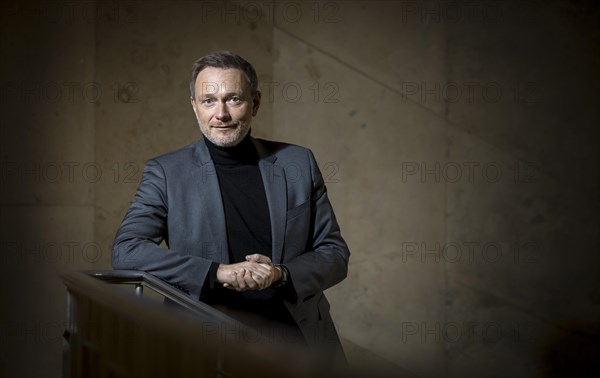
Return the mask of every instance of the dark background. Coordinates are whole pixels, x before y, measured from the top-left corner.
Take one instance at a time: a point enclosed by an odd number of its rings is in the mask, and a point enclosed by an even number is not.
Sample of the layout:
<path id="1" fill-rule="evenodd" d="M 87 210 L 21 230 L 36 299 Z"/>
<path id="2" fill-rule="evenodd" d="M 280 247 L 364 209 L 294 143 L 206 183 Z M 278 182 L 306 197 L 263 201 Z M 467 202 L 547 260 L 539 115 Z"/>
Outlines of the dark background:
<path id="1" fill-rule="evenodd" d="M 264 100 L 253 126 L 253 135 L 311 147 L 322 169 L 338 219 L 352 252 L 348 279 L 328 291 L 334 318 L 352 362 L 371 354 L 421 376 L 582 376 L 598 370 L 600 298 L 599 220 L 599 9 L 596 1 L 286 1 L 282 2 L 156 1 L 42 1 L 1 3 L 0 261 L 2 291 L 0 375 L 8 377 L 58 377 L 61 373 L 61 336 L 65 320 L 65 289 L 57 275 L 58 271 L 109 268 L 111 240 L 128 206 L 148 158 L 191 143 L 200 136 L 189 103 L 188 79 L 192 61 L 217 48 L 236 51 L 257 67 Z"/>

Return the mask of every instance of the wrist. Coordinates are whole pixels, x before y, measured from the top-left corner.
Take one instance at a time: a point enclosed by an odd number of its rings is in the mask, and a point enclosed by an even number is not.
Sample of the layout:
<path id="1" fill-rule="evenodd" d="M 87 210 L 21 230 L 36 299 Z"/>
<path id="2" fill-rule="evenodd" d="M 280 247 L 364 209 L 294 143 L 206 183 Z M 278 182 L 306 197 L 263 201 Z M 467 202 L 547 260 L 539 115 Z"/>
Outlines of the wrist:
<path id="1" fill-rule="evenodd" d="M 223 264 L 219 264 L 216 273 L 216 281 L 221 284 L 226 282 L 225 278 L 223 277 L 226 273 L 225 270 L 225 266 L 227 266 Z"/>
<path id="2" fill-rule="evenodd" d="M 274 268 L 276 273 L 275 274 L 275 278 L 273 282 L 274 283 L 280 282 L 283 277 L 283 273 L 282 269 L 279 265 L 275 265 Z"/>
<path id="3" fill-rule="evenodd" d="M 278 272 L 278 277 L 276 277 L 275 285 L 273 285 L 277 288 L 282 287 L 286 285 L 288 281 L 288 277 L 287 270 L 284 266 L 280 265 L 275 265 L 274 267 Z"/>

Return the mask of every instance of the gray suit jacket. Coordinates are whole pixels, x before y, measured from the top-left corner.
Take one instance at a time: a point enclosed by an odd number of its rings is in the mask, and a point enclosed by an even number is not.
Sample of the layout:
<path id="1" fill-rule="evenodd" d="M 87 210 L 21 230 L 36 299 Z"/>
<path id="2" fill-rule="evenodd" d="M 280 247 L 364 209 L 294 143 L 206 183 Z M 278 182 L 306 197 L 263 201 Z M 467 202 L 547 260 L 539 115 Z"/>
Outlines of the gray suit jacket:
<path id="1" fill-rule="evenodd" d="M 216 170 L 204 141 L 200 140 L 186 147 L 148 161 L 134 199 L 117 233 L 113 247 L 113 269 L 130 269 L 146 271 L 187 291 L 193 298 L 198 299 L 212 262 L 229 263 L 225 217 Z M 288 268 L 297 300 L 284 302 L 310 345 L 335 342 L 337 335 L 329 314 L 329 304 L 323 294 L 324 290 L 338 283 L 346 277 L 350 252 L 341 235 L 321 174 L 311 151 L 298 146 L 252 138 L 259 155 L 259 167 L 264 184 L 272 228 L 272 259 L 274 264 L 283 264 Z M 159 246 L 164 239 L 169 249 Z"/>

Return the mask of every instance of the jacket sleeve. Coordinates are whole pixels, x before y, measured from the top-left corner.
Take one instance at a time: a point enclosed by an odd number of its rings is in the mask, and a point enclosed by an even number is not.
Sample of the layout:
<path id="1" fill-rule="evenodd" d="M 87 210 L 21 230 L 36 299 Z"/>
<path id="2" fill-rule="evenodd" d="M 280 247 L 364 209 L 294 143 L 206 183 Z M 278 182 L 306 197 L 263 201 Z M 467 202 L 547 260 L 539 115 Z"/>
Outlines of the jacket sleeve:
<path id="1" fill-rule="evenodd" d="M 157 160 L 151 160 L 145 165 L 143 176 L 134 198 L 117 232 L 112 249 L 112 269 L 137 270 L 145 271 L 172 284 L 185 291 L 194 298 L 198 300 L 212 262 L 204 258 L 185 254 L 181 254 L 174 250 L 164 248 L 160 246 L 163 240 L 168 241 L 168 225 L 167 221 L 168 213 L 167 182 L 163 168 Z"/>
<path id="2" fill-rule="evenodd" d="M 309 150 L 310 174 L 312 180 L 311 201 L 311 208 L 309 238 L 306 251 L 284 263 L 290 273 L 290 279 L 296 299 L 300 302 L 304 301 L 342 281 L 347 275 L 348 264 L 350 253 L 349 249 L 341 234 L 333 209 L 328 198 L 326 187 L 320 171 L 311 152 Z"/>

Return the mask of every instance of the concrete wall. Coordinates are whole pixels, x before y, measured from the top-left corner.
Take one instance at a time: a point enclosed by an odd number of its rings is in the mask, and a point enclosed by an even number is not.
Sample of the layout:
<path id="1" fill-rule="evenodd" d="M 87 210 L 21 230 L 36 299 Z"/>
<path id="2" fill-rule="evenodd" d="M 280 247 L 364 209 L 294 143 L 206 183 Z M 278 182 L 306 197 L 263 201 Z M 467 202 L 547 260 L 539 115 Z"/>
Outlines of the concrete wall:
<path id="1" fill-rule="evenodd" d="M 41 5 L 3 4 L 1 15 L 1 80 L 2 86 L 0 122 L 1 195 L 0 228 L 2 293 L 0 375 L 8 377 L 27 376 L 58 376 L 61 371 L 61 355 L 67 293 L 55 273 L 63 269 L 89 269 L 101 256 L 94 239 L 95 184 L 85 176 L 94 177 L 94 104 L 85 97 L 96 98 L 94 82 L 95 26 L 78 19 L 69 24 L 62 22 Z"/>
<path id="2" fill-rule="evenodd" d="M 311 147 L 320 163 L 339 222 L 352 251 L 349 278 L 328 291 L 334 317 L 351 358 L 377 357 L 421 376 L 504 376 L 561 375 L 592 370 L 599 346 L 600 284 L 599 277 L 598 168 L 598 7 L 591 2 L 328 1 L 316 2 L 158 2 L 41 3 L 2 5 L 2 66 L 1 202 L 2 285 L 7 311 L 2 311 L 2 376 L 58 376 L 60 372 L 60 327 L 64 321 L 64 290 L 55 273 L 58 269 L 97 269 L 110 267 L 110 243 L 139 181 L 145 159 L 190 143 L 200 135 L 190 108 L 187 81 L 192 61 L 214 49 L 233 49 L 255 64 L 262 84 L 263 103 L 252 134 Z"/>

